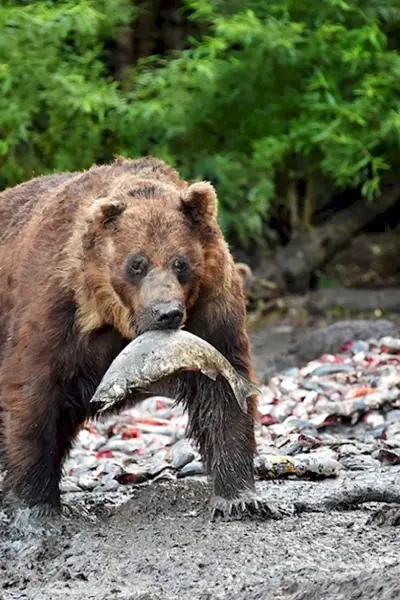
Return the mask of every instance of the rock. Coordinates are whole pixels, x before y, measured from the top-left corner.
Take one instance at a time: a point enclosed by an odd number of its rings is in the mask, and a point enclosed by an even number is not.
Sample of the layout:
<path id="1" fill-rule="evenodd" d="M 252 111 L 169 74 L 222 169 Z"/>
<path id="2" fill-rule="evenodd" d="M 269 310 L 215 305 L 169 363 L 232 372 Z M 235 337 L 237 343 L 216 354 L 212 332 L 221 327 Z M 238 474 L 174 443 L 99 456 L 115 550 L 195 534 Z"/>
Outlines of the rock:
<path id="1" fill-rule="evenodd" d="M 191 462 L 179 470 L 177 475 L 180 478 L 188 476 L 201 475 L 205 474 L 204 473 L 204 471 L 203 466 L 201 462 Z"/>
<path id="2" fill-rule="evenodd" d="M 185 438 L 174 443 L 170 450 L 170 454 L 172 465 L 174 468 L 179 470 L 189 463 L 193 461 L 196 455 L 196 453 L 193 449 L 190 441 Z"/>
<path id="3" fill-rule="evenodd" d="M 395 336 L 399 334 L 400 330 L 399 326 L 393 322 L 385 319 L 371 320 L 356 319 L 339 321 L 329 326 L 305 333 L 289 346 L 288 350 L 270 357 L 265 367 L 263 380 L 266 381 L 276 373 L 287 369 L 301 367 L 324 354 L 335 354 L 346 343 L 354 340 L 358 343 L 373 338 L 379 339 L 385 336 Z M 358 344 L 358 352 L 360 347 Z"/>

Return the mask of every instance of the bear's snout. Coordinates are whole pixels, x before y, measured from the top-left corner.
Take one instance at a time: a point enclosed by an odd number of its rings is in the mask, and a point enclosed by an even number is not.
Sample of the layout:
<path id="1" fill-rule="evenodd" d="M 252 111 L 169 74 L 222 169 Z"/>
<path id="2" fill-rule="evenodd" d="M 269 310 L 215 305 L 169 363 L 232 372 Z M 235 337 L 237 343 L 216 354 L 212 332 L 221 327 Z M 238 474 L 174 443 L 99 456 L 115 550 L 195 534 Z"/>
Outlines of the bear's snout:
<path id="1" fill-rule="evenodd" d="M 182 325 L 184 317 L 185 311 L 184 307 L 181 302 L 175 301 L 168 302 L 164 302 L 153 305 L 151 312 L 158 329 L 178 329 Z"/>

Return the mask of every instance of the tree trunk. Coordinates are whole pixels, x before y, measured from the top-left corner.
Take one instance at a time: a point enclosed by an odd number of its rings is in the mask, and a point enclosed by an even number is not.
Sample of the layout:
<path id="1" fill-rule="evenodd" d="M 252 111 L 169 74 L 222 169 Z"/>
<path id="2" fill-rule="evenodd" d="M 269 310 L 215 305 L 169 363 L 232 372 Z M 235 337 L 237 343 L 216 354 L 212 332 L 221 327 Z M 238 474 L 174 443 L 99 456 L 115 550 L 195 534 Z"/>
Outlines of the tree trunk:
<path id="1" fill-rule="evenodd" d="M 305 308 L 312 314 L 319 315 L 323 315 L 331 309 L 337 308 L 350 313 L 371 312 L 379 311 L 383 314 L 393 313 L 400 314 L 400 294 L 398 288 L 377 290 L 373 289 L 331 288 L 326 289 L 321 289 L 312 293 L 305 304 Z"/>
<path id="2" fill-rule="evenodd" d="M 268 260 L 255 271 L 255 283 L 251 295 L 255 299 L 263 298 L 263 290 L 284 287 L 286 292 L 300 294 L 308 291 L 316 271 L 322 268 L 329 259 L 334 255 L 348 245 L 354 237 L 378 216 L 384 213 L 398 202 L 400 198 L 400 186 L 395 182 L 389 182 L 384 186 L 381 196 L 373 202 L 369 203 L 364 199 L 358 200 L 350 207 L 333 216 L 327 223 L 306 233 L 299 234 L 286 246 L 278 250 L 272 260 Z M 260 286 L 260 280 L 265 283 Z"/>

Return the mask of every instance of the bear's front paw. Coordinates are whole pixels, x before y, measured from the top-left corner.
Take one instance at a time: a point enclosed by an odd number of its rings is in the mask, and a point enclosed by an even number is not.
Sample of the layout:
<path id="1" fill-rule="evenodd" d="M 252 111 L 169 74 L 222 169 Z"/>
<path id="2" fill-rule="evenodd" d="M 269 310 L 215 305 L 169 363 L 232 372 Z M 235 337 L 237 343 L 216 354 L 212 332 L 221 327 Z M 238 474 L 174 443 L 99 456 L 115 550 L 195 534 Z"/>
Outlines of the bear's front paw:
<path id="1" fill-rule="evenodd" d="M 221 520 L 225 521 L 240 520 L 259 520 L 280 519 L 286 516 L 292 516 L 295 512 L 289 507 L 278 506 L 275 502 L 268 502 L 257 494 L 249 492 L 246 492 L 233 499 L 228 500 L 220 497 L 214 497 L 211 502 L 211 521 Z"/>
<path id="2" fill-rule="evenodd" d="M 82 505 L 76 505 L 71 502 L 67 502 L 64 500 L 62 504 L 61 515 L 64 519 L 80 520 L 86 522 L 95 522 L 97 519 L 95 514 L 91 513 L 89 509 L 88 509 Z"/>

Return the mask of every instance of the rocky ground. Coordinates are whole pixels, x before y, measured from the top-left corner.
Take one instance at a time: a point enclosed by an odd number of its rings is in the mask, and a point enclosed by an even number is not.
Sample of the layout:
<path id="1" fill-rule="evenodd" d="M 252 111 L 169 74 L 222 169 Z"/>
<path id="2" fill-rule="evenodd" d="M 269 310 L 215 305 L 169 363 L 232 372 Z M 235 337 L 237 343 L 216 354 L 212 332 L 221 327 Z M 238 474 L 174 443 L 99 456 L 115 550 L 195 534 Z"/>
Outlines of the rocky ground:
<path id="1" fill-rule="evenodd" d="M 138 486 L 128 485 L 107 489 L 65 494 L 64 498 L 78 511 L 57 524 L 38 525 L 39 533 L 23 512 L 11 528 L 7 512 L 0 512 L 0 599 L 58 600 L 75 599 L 157 600 L 172 599 L 211 600 L 236 598 L 245 600 L 266 599 L 314 600 L 397 599 L 400 595 L 400 513 L 397 505 L 385 506 L 369 503 L 356 510 L 343 510 L 305 513 L 278 520 L 259 522 L 209 523 L 206 507 L 208 491 L 202 476 L 177 479 L 167 477 L 167 471 L 164 477 Z M 258 487 L 268 498 L 277 502 L 303 500 L 310 502 L 333 490 L 338 483 L 335 479 L 318 481 L 286 480 L 279 483 L 260 481 Z M 253 350 L 258 373 L 263 376 L 267 362 L 271 366 L 271 348 L 275 353 L 284 352 L 292 338 L 292 331 L 285 325 L 279 328 L 264 330 L 253 334 Z M 365 477 L 365 471 L 356 469 L 350 477 Z M 400 477 L 400 467 L 392 465 L 392 475 Z M 80 507 L 86 507 L 86 517 Z"/>

